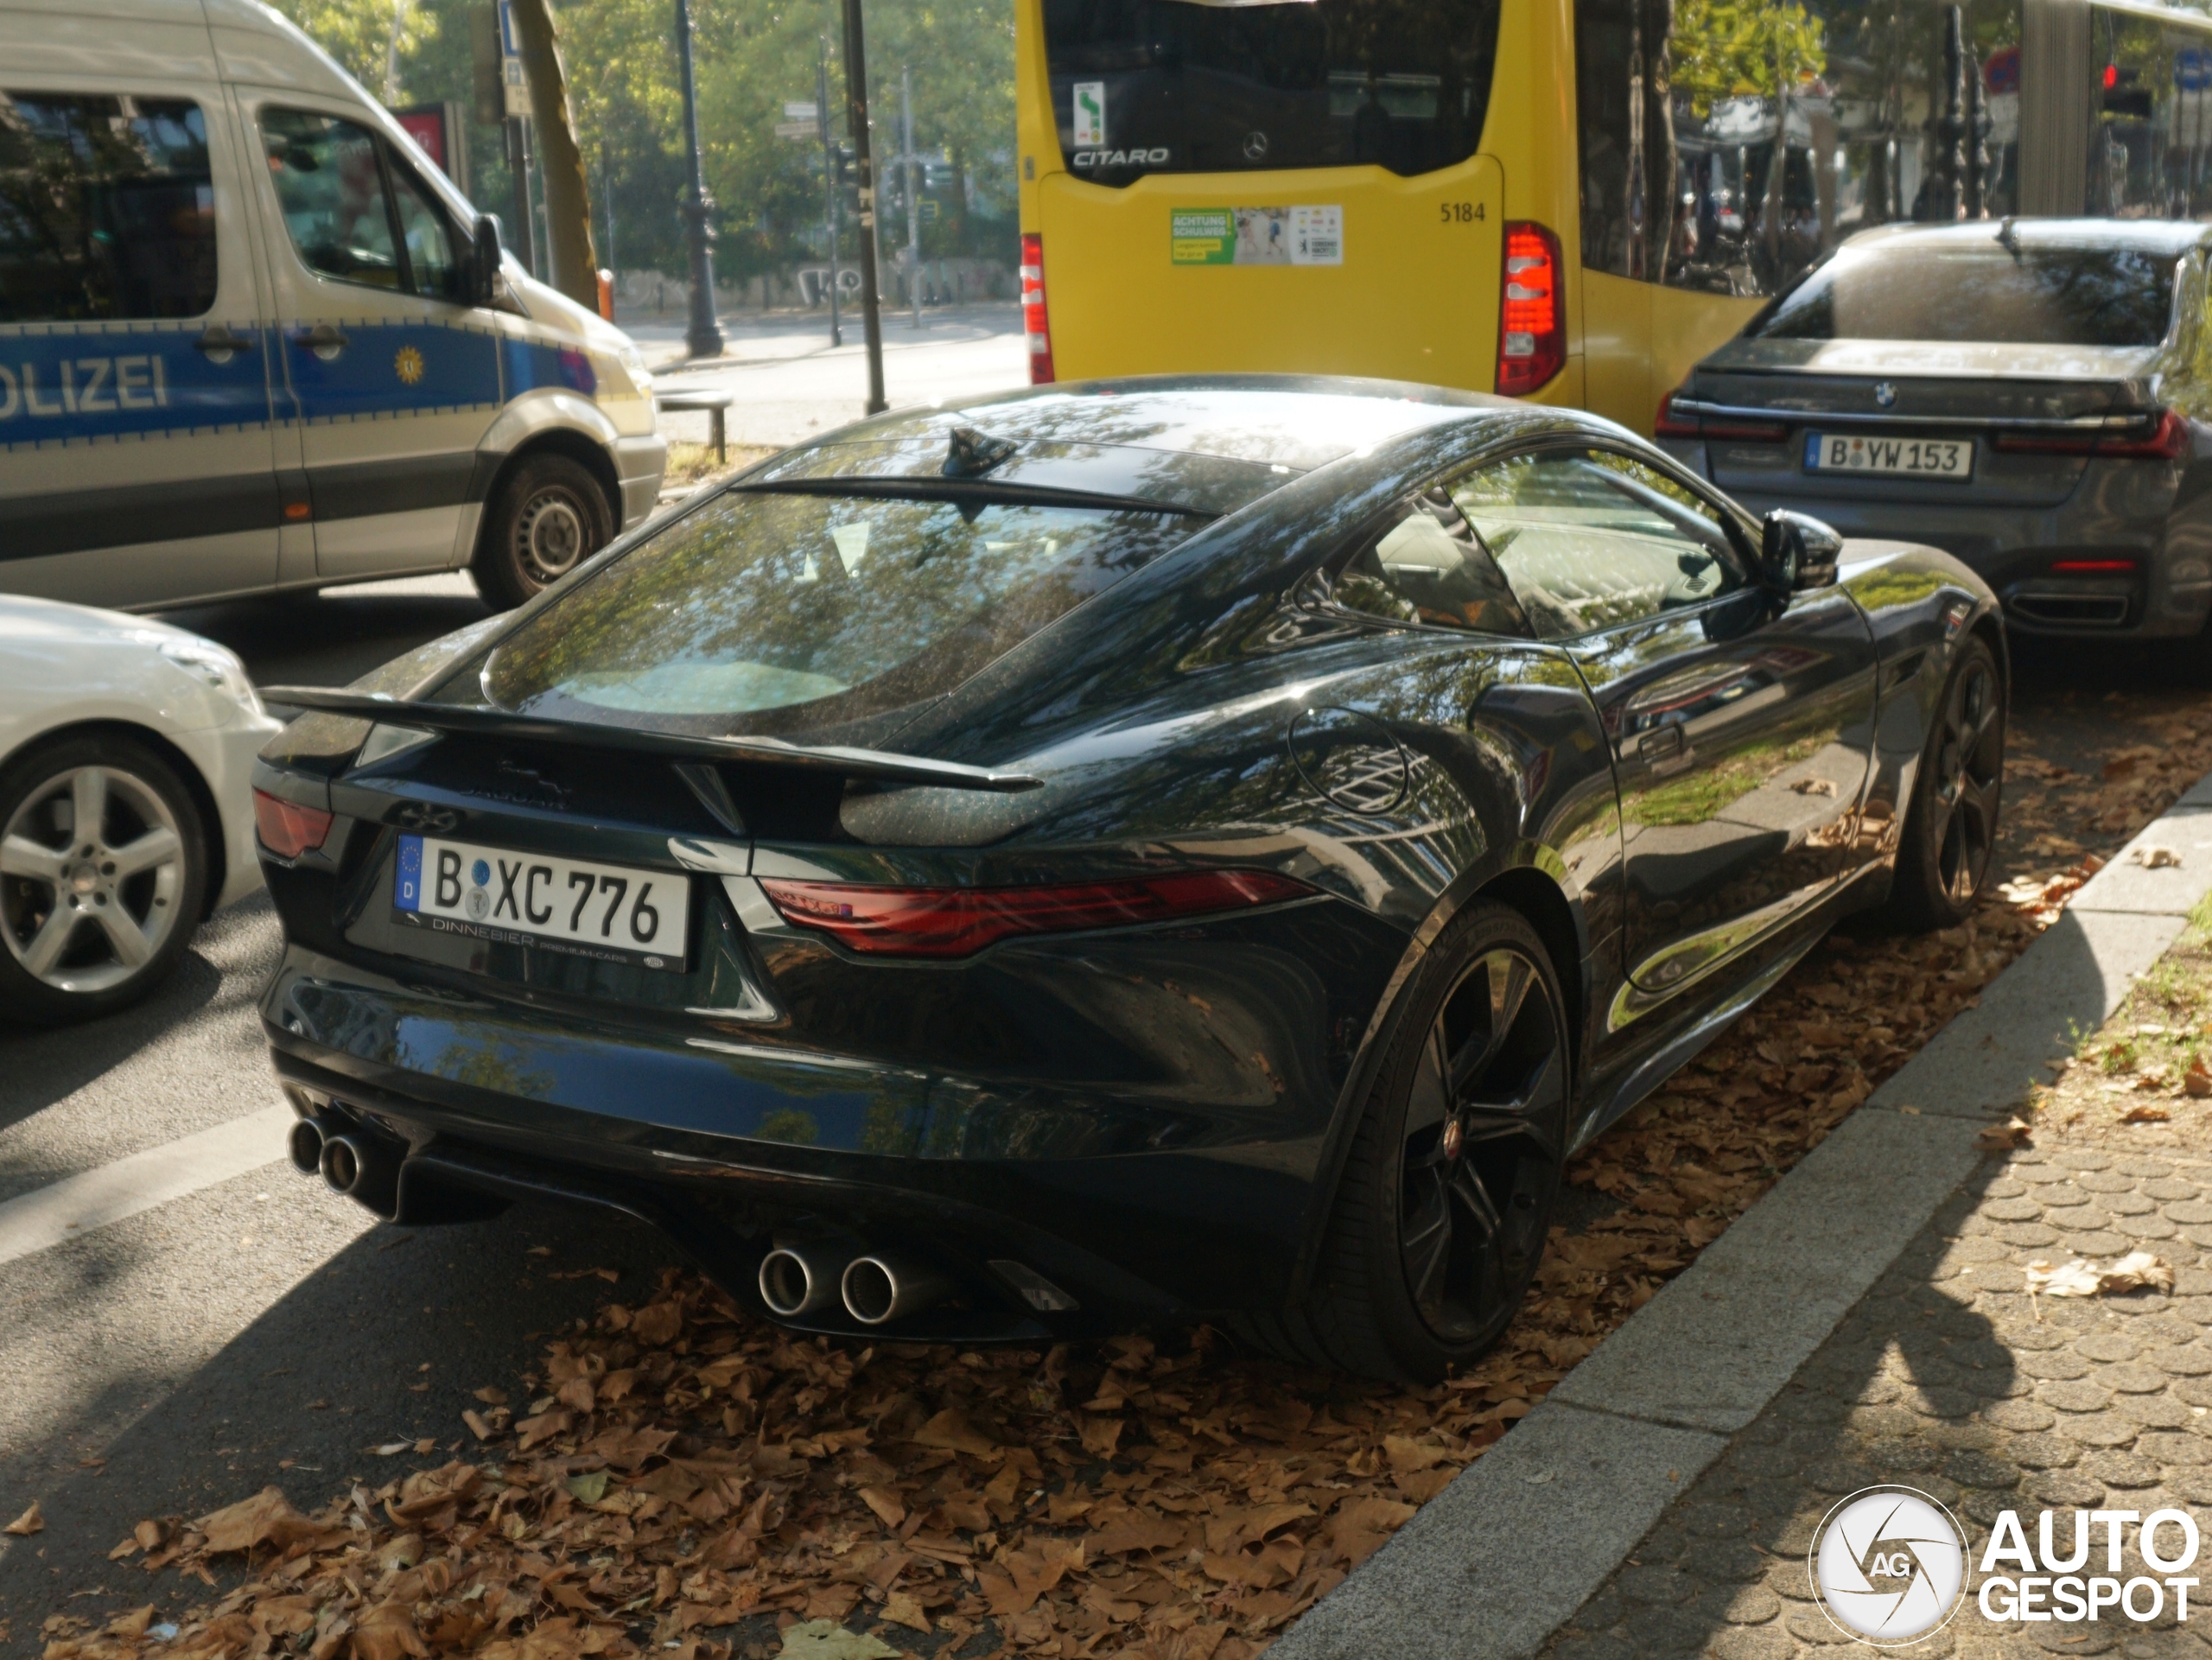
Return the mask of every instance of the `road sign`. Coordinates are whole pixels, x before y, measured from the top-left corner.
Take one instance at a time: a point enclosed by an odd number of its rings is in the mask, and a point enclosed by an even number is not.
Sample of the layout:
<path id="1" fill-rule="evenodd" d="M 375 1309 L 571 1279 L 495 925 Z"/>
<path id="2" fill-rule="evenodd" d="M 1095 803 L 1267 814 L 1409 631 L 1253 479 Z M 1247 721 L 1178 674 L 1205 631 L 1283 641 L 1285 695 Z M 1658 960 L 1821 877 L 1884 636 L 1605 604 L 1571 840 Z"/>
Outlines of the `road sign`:
<path id="1" fill-rule="evenodd" d="M 818 105 L 813 101 L 786 101 L 783 105 L 783 113 L 789 123 L 816 123 L 819 118 Z"/>
<path id="2" fill-rule="evenodd" d="M 511 0 L 499 0 L 499 12 L 505 113 L 509 118 L 529 117 L 532 112 L 529 82 L 512 16 Z"/>
<path id="3" fill-rule="evenodd" d="M 776 124 L 773 130 L 775 136 L 780 139 L 814 141 L 819 137 L 818 125 L 812 120 L 800 121 L 795 120 Z"/>

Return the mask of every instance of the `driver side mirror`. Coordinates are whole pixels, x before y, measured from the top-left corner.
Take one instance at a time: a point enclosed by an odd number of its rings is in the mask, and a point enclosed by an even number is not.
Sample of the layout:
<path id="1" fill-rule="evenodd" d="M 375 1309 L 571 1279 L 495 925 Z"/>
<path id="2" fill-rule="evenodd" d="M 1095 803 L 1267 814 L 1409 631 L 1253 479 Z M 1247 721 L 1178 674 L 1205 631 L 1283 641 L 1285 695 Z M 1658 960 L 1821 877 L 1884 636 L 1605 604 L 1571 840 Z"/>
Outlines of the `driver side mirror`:
<path id="1" fill-rule="evenodd" d="M 480 213 L 475 221 L 467 303 L 476 306 L 488 305 L 497 294 L 497 280 L 503 261 L 501 225 L 496 215 Z"/>
<path id="2" fill-rule="evenodd" d="M 1776 510 L 1764 516 L 1760 557 L 1761 577 L 1764 585 L 1780 594 L 1794 594 L 1827 587 L 1836 583 L 1842 537 L 1833 527 L 1815 518 L 1788 510 Z"/>

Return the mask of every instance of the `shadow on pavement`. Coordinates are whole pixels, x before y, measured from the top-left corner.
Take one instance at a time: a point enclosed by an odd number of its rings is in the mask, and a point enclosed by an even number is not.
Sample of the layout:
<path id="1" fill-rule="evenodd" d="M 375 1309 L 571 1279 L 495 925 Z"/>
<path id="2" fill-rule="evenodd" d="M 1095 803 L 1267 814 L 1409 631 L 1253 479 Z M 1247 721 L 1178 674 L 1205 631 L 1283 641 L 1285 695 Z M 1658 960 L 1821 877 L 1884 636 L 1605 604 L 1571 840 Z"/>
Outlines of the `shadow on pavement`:
<path id="1" fill-rule="evenodd" d="M 486 1383 L 523 1396 L 520 1372 L 537 1361 L 543 1337 L 592 1316 L 602 1301 L 640 1301 L 677 1257 L 659 1237 L 620 1216 L 521 1205 L 492 1222 L 422 1231 L 375 1228 L 315 1270 L 107 1447 L 102 1467 L 81 1468 L 63 1439 L 8 1449 L 18 1470 L 62 1469 L 38 1490 L 45 1531 L 0 1543 L 0 1621 L 12 1625 L 20 1652 L 50 1612 L 105 1616 L 151 1601 L 166 1610 L 213 1600 L 205 1585 L 107 1558 L 141 1518 L 200 1515 L 277 1484 L 301 1510 L 317 1510 L 357 1479 L 371 1487 L 474 1444 L 460 1415 Z M 92 1417 L 129 1412 L 128 1400 L 92 1402 Z M 404 1440 L 407 1453 L 384 1459 L 373 1448 Z M 419 1439 L 435 1441 L 435 1454 L 414 1455 Z M 588 1269 L 616 1269 L 614 1284 Z"/>

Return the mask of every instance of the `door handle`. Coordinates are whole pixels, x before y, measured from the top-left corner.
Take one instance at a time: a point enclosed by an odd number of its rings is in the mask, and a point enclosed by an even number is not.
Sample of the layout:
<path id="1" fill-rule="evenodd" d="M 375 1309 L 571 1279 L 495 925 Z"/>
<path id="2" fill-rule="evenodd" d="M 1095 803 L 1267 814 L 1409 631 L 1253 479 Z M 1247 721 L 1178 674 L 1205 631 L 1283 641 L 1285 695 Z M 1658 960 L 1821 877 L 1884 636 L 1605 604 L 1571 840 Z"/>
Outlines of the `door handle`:
<path id="1" fill-rule="evenodd" d="M 300 342 L 321 359 L 326 361 L 334 360 L 350 342 L 349 337 L 340 329 L 333 324 L 321 322 L 299 337 Z"/>
<path id="2" fill-rule="evenodd" d="M 252 338 L 236 334 L 221 323 L 211 324 L 194 342 L 195 348 L 208 357 L 211 361 L 219 366 L 228 362 L 238 353 L 253 349 L 256 342 Z"/>

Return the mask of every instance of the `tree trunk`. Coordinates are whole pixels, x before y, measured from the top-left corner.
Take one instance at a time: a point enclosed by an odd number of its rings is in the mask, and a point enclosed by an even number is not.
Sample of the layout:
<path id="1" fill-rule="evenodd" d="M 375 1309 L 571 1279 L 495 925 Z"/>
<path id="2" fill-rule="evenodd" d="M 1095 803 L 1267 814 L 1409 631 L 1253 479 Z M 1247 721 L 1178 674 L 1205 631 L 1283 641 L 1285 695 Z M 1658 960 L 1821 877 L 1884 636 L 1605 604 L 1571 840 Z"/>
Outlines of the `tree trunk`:
<path id="1" fill-rule="evenodd" d="M 582 156 L 575 137 L 556 34 L 547 0 L 512 0 L 512 13 L 529 80 L 548 224 L 549 277 L 551 286 L 591 311 L 598 308 L 596 264 L 594 252 L 588 186 Z"/>

